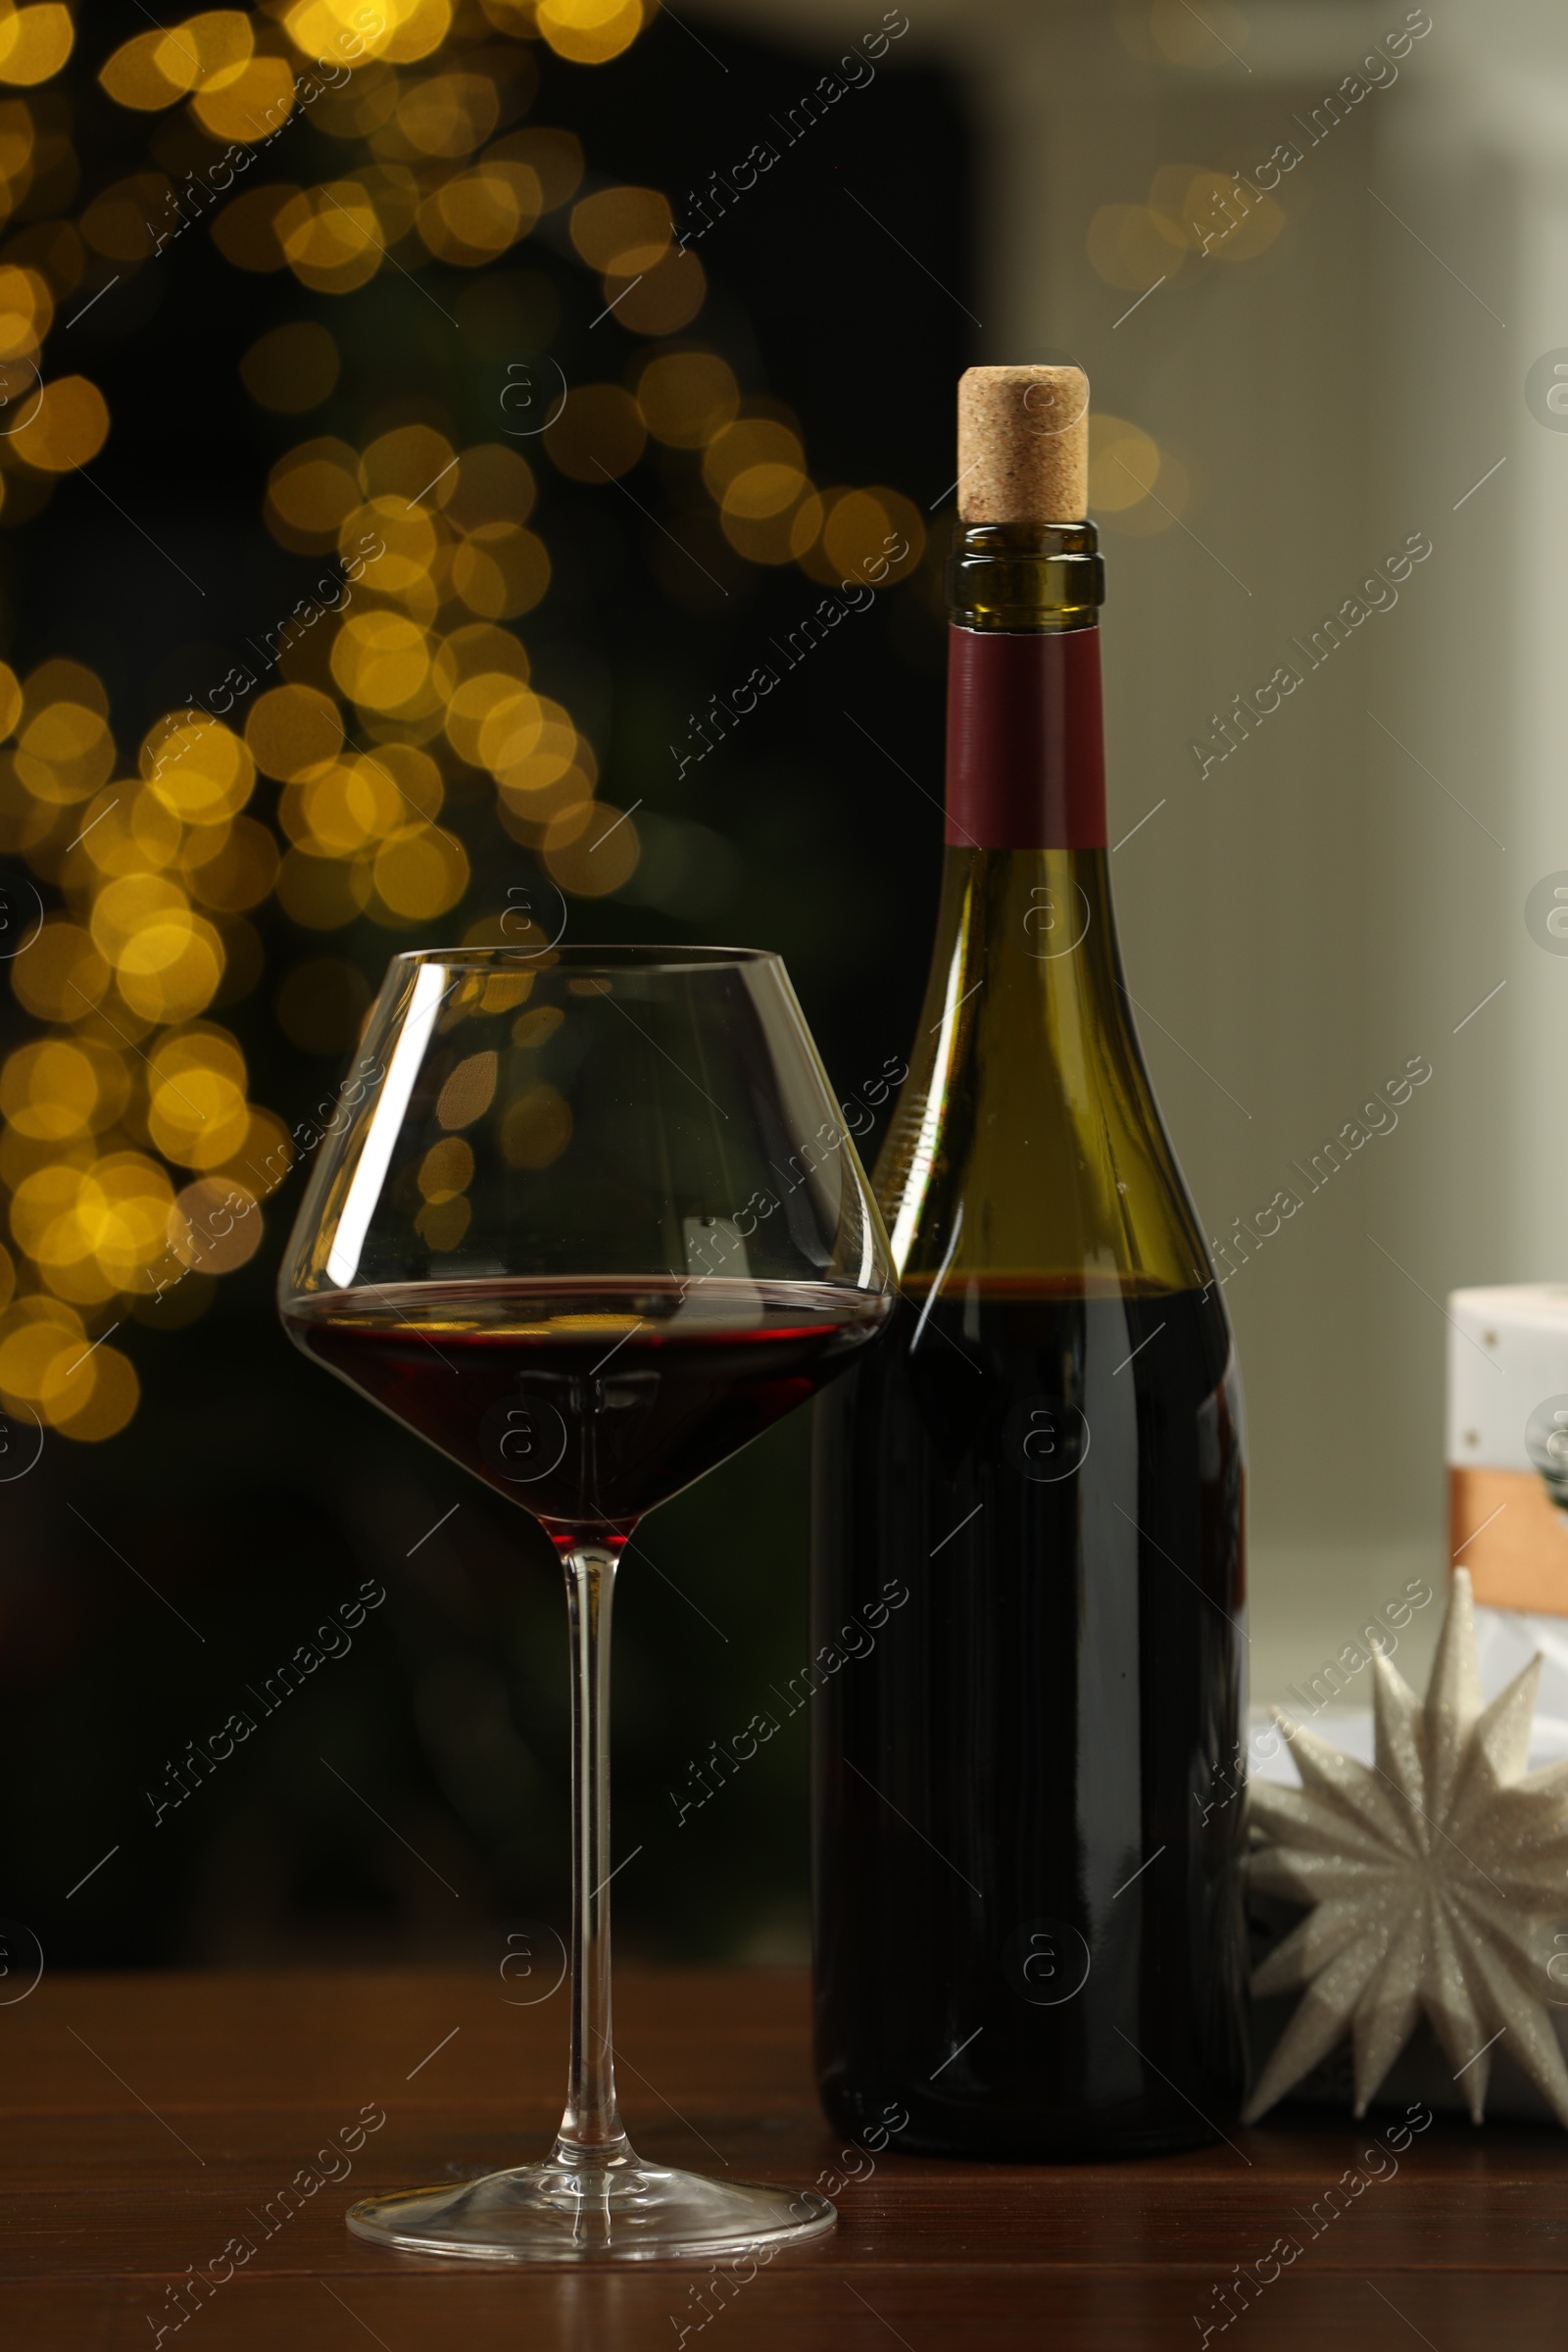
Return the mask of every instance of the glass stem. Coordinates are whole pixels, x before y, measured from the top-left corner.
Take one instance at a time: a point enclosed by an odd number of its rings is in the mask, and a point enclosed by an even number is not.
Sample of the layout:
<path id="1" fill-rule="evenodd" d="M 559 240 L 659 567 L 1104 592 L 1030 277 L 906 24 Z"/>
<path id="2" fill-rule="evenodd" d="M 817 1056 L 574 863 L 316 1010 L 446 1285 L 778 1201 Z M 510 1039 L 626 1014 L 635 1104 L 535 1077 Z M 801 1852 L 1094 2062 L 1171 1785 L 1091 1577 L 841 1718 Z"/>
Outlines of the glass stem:
<path id="1" fill-rule="evenodd" d="M 568 2095 L 554 2153 L 557 2161 L 576 2167 L 598 2167 L 630 2151 L 615 2097 L 612 2036 L 612 1963 L 610 1914 L 610 1634 L 616 1553 L 605 1545 L 575 1544 L 564 1557 L 572 1667 L 572 2016 Z"/>

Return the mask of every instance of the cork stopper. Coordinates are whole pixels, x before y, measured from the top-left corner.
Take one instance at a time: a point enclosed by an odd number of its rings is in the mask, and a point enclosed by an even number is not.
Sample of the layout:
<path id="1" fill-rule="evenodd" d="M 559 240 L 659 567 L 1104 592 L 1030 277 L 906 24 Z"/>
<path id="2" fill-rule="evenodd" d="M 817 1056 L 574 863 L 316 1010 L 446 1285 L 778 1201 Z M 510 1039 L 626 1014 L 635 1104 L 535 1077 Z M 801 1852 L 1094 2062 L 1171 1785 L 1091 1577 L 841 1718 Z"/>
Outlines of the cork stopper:
<path id="1" fill-rule="evenodd" d="M 1087 515 L 1088 424 L 1089 383 L 1084 371 L 1073 366 L 1025 365 L 970 368 L 959 379 L 957 444 L 959 520 L 965 523 L 1046 523 L 1082 521 Z"/>

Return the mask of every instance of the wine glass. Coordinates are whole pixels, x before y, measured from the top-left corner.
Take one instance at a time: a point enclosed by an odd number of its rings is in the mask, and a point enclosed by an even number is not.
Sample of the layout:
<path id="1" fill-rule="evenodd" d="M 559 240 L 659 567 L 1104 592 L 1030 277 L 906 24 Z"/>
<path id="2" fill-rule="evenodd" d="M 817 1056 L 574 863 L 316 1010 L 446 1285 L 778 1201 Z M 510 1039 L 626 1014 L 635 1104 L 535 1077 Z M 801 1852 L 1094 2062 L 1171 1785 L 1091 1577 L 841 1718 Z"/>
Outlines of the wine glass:
<path id="1" fill-rule="evenodd" d="M 534 1514 L 564 1564 L 573 1679 L 572 2025 L 566 2110 L 549 2157 L 477 2180 L 366 2198 L 347 2217 L 358 2235 L 409 2251 L 513 2262 L 714 2255 L 817 2235 L 835 2225 L 834 2208 L 817 2192 L 720 2181 L 640 2161 L 616 2110 L 611 2030 L 609 1640 L 615 1564 L 640 1518 L 802 1402 L 879 1332 L 895 1300 L 891 1257 L 869 1189 L 779 957 L 743 950 L 582 946 L 415 952 L 394 957 L 311 1177 L 279 1279 L 280 1314 L 297 1344 L 431 1444 Z"/>

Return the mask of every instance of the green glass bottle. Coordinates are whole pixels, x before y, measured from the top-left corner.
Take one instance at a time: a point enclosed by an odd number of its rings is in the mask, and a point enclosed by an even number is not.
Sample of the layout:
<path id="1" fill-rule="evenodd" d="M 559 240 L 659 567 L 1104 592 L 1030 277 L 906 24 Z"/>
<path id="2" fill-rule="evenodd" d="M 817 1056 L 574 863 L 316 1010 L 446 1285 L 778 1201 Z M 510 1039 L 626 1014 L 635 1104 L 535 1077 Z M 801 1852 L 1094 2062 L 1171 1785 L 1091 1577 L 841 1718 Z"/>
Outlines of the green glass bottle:
<path id="1" fill-rule="evenodd" d="M 1104 820 L 1098 623 L 1103 572 L 1090 522 L 1026 514 L 985 519 L 960 524 L 951 565 L 947 843 L 937 938 L 909 1068 L 873 1178 L 904 1292 L 893 1332 L 815 1410 L 812 1639 L 846 1657 L 813 1701 L 815 2015 L 821 2095 L 835 2127 L 851 2134 L 906 2109 L 900 2147 L 950 2155 L 1054 2159 L 1161 2150 L 1207 2139 L 1238 2110 L 1246 2086 L 1241 1767 L 1246 1699 L 1244 1442 L 1235 1350 L 1207 1252 L 1157 1111 L 1132 1024 L 1113 927 Z M 1080 448 L 1087 387 L 1074 369 L 981 369 L 964 380 L 1003 448 L 977 468 L 996 505 L 1082 503 Z M 1042 454 L 1033 420 L 1072 406 L 1079 412 Z"/>

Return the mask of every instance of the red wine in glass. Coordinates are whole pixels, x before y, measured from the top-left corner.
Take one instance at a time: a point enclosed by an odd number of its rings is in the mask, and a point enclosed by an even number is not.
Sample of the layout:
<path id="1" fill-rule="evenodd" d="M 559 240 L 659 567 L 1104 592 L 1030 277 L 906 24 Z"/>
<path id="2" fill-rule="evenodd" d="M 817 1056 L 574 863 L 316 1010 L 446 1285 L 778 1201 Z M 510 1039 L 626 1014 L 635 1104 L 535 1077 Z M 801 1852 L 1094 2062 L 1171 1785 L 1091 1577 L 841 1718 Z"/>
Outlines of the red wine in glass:
<path id="1" fill-rule="evenodd" d="M 638 1519 L 804 1402 L 882 1326 L 883 1302 L 840 1285 L 662 1278 L 632 1281 L 518 1278 L 396 1285 L 293 1302 L 284 1321 L 304 1348 L 457 1462 L 527 1507 L 564 1551 L 587 1532 L 612 1544 L 624 1544 Z"/>

